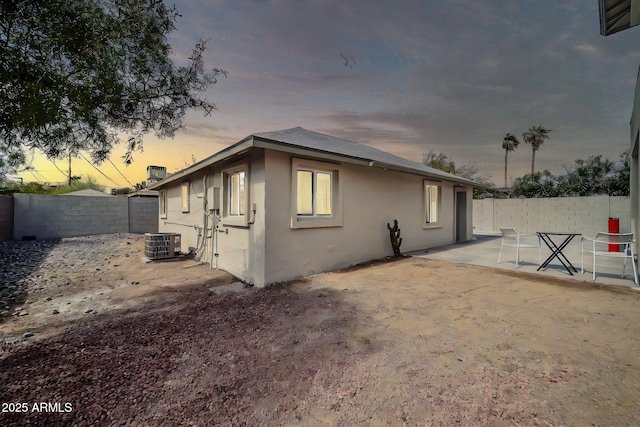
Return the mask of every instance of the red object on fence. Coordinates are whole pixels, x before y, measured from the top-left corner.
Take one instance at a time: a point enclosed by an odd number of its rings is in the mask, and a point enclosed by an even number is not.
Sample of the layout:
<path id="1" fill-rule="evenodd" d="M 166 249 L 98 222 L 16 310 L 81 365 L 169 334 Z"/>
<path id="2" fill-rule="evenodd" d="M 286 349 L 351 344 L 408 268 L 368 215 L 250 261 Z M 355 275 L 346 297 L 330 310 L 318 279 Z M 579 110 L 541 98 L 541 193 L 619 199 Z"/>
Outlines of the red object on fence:
<path id="1" fill-rule="evenodd" d="M 619 218 L 613 218 L 609 217 L 608 222 L 608 232 L 611 233 L 619 233 Z M 609 252 L 618 252 L 620 251 L 619 246 L 621 245 L 617 244 L 609 244 L 608 248 Z"/>

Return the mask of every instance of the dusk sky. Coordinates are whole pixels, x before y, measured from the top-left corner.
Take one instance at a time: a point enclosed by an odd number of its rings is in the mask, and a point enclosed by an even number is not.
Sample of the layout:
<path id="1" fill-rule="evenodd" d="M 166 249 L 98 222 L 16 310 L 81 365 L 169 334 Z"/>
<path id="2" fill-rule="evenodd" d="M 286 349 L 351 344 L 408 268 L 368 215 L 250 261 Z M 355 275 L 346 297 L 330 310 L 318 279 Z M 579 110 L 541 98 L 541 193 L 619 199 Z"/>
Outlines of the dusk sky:
<path id="1" fill-rule="evenodd" d="M 158 141 L 151 135 L 145 139 L 145 153 L 138 153 L 128 168 L 121 163 L 122 147 L 113 152 L 112 161 L 131 183 L 143 181 L 147 164 L 165 165 L 171 173 L 191 163 L 192 156 L 199 161 L 250 134 L 298 126 L 365 144 L 417 162 L 430 150 L 447 154 L 457 165 L 474 164 L 498 186 L 504 184 L 504 152 L 500 144 L 507 131 L 520 137 L 531 125 L 541 125 L 553 131 L 536 156 L 536 169 L 559 174 L 576 159 L 600 154 L 615 161 L 629 146 L 629 124 L 640 57 L 640 27 L 606 37 L 599 35 L 598 0 L 540 1 L 455 0 L 443 1 L 334 1 L 266 0 L 262 1 L 182 0 L 174 2 L 182 15 L 171 38 L 175 60 L 182 64 L 200 38 L 208 41 L 207 66 L 224 68 L 230 73 L 210 89 L 207 97 L 220 108 L 209 117 L 190 113 L 186 129 L 173 140 Z M 509 181 L 530 171 L 531 147 L 523 143 L 509 158 Z M 89 174 L 108 187 L 116 186 L 81 159 L 73 161 L 74 174 Z M 64 177 L 50 162 L 39 160 L 33 164 L 49 181 L 64 181 Z M 99 168 L 121 187 L 129 185 L 108 161 Z M 25 180 L 33 180 L 33 174 L 26 173 Z M 66 162 L 56 162 L 65 171 Z"/>

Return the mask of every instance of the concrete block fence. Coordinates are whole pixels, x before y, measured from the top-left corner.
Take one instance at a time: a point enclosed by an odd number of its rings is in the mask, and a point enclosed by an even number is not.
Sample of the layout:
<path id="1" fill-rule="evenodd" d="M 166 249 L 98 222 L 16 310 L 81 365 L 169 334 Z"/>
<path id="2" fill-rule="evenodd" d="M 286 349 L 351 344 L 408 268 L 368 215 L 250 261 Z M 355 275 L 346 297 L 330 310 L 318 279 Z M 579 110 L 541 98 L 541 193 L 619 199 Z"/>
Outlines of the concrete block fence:
<path id="1" fill-rule="evenodd" d="M 34 236 L 38 239 L 47 239 L 106 233 L 154 233 L 158 231 L 158 198 L 46 195 L 16 194 L 12 196 L 0 196 L 0 241 L 14 239 L 19 240 L 26 236 Z M 574 231 L 590 237 L 598 231 L 607 231 L 609 217 L 620 218 L 620 232 L 631 232 L 630 209 L 630 197 L 593 196 L 537 199 L 493 199 L 473 200 L 473 221 L 474 233 L 497 233 L 500 227 L 514 227 L 525 234 L 540 231 Z"/>
<path id="2" fill-rule="evenodd" d="M 0 242 L 12 239 L 13 235 L 13 219 L 14 215 L 13 204 L 13 197 L 11 196 L 0 195 Z"/>
<path id="3" fill-rule="evenodd" d="M 158 232 L 158 203 L 156 198 L 151 198 L 147 200 L 121 197 L 84 196 L 68 195 L 14 194 L 14 218 L 13 237 L 16 241 L 28 236 L 32 236 L 39 240 L 97 234 Z"/>
<path id="4" fill-rule="evenodd" d="M 630 209 L 630 197 L 591 196 L 586 197 L 539 198 L 535 199 L 491 199 L 473 200 L 473 219 L 474 233 L 490 233 L 499 232 L 500 227 L 512 227 L 523 233 L 533 233 L 539 231 L 557 231 L 576 232 L 586 236 L 592 236 L 599 231 L 608 231 L 608 217 L 619 218 L 620 232 L 631 232 Z"/>
<path id="5" fill-rule="evenodd" d="M 159 228 L 159 212 L 158 197 L 128 197 L 128 204 L 129 233 L 157 233 Z"/>

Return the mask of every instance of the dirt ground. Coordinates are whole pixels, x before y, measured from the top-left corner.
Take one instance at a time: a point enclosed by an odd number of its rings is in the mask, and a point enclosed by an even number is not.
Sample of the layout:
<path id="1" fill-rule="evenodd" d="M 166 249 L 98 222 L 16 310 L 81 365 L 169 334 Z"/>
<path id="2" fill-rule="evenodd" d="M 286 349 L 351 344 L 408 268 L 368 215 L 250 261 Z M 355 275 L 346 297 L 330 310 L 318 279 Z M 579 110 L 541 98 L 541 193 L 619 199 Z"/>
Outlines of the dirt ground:
<path id="1" fill-rule="evenodd" d="M 376 262 L 273 287 L 217 294 L 228 287 L 239 290 L 230 276 L 189 260 L 143 263 L 143 236 L 68 238 L 46 249 L 27 276 L 16 282 L 23 287 L 0 322 L 0 403 L 0 425 L 267 426 L 293 425 L 308 426 L 640 426 L 640 293 L 627 288 L 599 286 L 481 267 L 415 258 Z"/>

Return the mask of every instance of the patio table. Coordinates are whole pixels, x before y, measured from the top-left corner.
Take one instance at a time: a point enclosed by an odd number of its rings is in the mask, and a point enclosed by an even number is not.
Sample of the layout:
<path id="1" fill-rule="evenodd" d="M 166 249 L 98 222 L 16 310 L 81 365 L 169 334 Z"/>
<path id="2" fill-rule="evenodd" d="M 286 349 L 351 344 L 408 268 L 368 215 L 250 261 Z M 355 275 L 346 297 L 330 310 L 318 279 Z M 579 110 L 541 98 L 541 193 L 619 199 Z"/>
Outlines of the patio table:
<path id="1" fill-rule="evenodd" d="M 556 257 L 569 273 L 569 274 L 573 276 L 572 270 L 577 273 L 577 270 L 565 256 L 562 251 L 571 241 L 576 236 L 580 235 L 580 233 L 560 232 L 537 232 L 537 234 L 542 241 L 544 241 L 547 246 L 552 252 L 550 256 L 538 267 L 537 271 L 548 266 L 551 261 Z M 557 236 L 557 241 L 564 236 L 564 240 L 559 244 L 554 241 L 551 236 Z"/>

